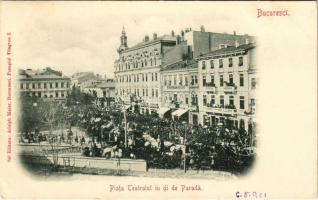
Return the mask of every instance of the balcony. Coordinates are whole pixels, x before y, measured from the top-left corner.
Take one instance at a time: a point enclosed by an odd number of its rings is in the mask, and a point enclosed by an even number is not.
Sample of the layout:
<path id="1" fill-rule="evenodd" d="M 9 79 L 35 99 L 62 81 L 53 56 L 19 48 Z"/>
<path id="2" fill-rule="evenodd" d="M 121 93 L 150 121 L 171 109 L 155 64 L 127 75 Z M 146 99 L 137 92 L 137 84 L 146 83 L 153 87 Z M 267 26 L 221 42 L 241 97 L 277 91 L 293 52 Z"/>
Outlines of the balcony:
<path id="1" fill-rule="evenodd" d="M 166 88 L 169 89 L 185 89 L 188 87 L 184 85 L 167 85 Z"/>
<path id="2" fill-rule="evenodd" d="M 212 112 L 216 114 L 223 115 L 228 115 L 233 116 L 237 114 L 237 110 L 234 105 L 228 105 L 224 106 L 220 105 L 212 105 L 208 103 L 209 104 L 206 104 L 205 108 L 207 111 L 208 112 Z"/>
<path id="3" fill-rule="evenodd" d="M 193 84 L 192 83 L 188 86 L 191 88 L 198 88 L 199 85 L 197 83 Z"/>
<path id="4" fill-rule="evenodd" d="M 189 110 L 193 112 L 197 112 L 199 109 L 198 110 L 198 105 L 189 105 Z"/>
<path id="5" fill-rule="evenodd" d="M 210 91 L 213 93 L 216 93 L 217 92 L 216 85 L 212 83 L 204 83 L 203 86 L 205 90 Z"/>
<path id="6" fill-rule="evenodd" d="M 229 82 L 228 84 L 228 82 L 224 82 L 225 84 L 224 89 L 224 93 L 231 93 L 232 94 L 236 93 L 236 85 L 235 87 L 234 83 Z"/>

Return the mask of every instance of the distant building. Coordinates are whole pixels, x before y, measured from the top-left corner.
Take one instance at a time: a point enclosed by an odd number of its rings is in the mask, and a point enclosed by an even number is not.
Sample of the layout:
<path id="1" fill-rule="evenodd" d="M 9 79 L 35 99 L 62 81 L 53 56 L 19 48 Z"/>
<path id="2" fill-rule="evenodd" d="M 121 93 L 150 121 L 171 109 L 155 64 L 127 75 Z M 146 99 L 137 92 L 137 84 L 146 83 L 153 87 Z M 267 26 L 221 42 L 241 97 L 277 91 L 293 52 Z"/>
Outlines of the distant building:
<path id="1" fill-rule="evenodd" d="M 78 87 L 82 90 L 86 88 L 90 87 L 93 85 L 101 83 L 106 80 L 103 77 L 98 74 L 95 75 L 93 72 L 80 72 L 76 73 L 71 76 L 71 82 L 73 87 L 73 85 L 77 87 Z"/>
<path id="2" fill-rule="evenodd" d="M 105 102 L 104 106 L 105 105 L 110 105 L 111 102 L 114 102 L 115 98 L 115 83 L 113 79 L 108 79 L 100 83 L 91 84 L 91 85 L 84 88 L 83 91 L 83 92 L 91 94 L 96 96 L 98 100 L 98 103 Z"/>
<path id="3" fill-rule="evenodd" d="M 37 70 L 25 69 L 19 70 L 19 91 L 28 95 L 32 96 L 36 96 L 44 99 L 59 100 L 65 100 L 67 96 L 70 89 L 70 78 L 62 75 L 62 72 L 54 70 L 48 67 L 41 70 Z"/>
<path id="4" fill-rule="evenodd" d="M 221 123 L 230 127 L 242 128 L 246 129 L 251 129 L 256 108 L 256 100 L 255 91 L 257 83 L 257 78 L 255 58 L 255 43 L 250 44 L 245 44 L 238 46 L 230 47 L 217 50 L 211 52 L 197 57 L 198 62 L 199 86 L 199 120 L 201 124 L 210 125 L 215 125 Z"/>

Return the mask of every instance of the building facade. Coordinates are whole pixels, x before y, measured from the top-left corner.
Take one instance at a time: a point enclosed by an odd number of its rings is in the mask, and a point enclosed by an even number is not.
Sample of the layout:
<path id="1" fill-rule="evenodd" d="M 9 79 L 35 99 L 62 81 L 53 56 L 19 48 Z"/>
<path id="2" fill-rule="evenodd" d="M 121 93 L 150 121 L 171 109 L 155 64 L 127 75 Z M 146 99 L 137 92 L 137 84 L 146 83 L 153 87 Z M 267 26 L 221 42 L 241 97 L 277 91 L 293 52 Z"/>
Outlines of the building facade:
<path id="1" fill-rule="evenodd" d="M 119 59 L 115 61 L 116 101 L 121 104 L 130 105 L 133 109 L 137 109 L 142 113 L 155 111 L 160 113 L 169 108 L 175 109 L 171 103 L 178 105 L 180 109 L 188 110 L 192 106 L 193 113 L 191 111 L 188 118 L 191 123 L 198 123 L 202 122 L 198 110 L 200 105 L 198 104 L 199 88 L 198 76 L 199 70 L 198 65 L 194 63 L 199 61 L 197 58 L 210 52 L 228 48 L 255 41 L 254 36 L 232 34 L 222 33 L 206 32 L 202 26 L 200 31 L 194 31 L 189 28 L 177 35 L 176 36 L 172 30 L 171 35 L 165 35 L 159 38 L 155 33 L 151 41 L 147 35 L 144 41 L 128 49 L 126 32 L 123 29 L 121 37 L 121 44 L 118 50 L 119 55 Z M 187 86 L 183 85 L 178 85 L 181 81 L 180 76 L 184 85 L 186 76 L 190 85 Z M 196 105 L 191 105 L 192 99 L 197 99 L 193 101 Z M 197 84 L 192 85 L 190 84 L 192 80 Z M 185 106 L 187 97 L 189 105 Z M 172 85 L 166 85 L 170 80 Z M 176 86 L 173 82 L 176 81 Z M 180 103 L 180 98 L 183 99 Z"/>
<path id="2" fill-rule="evenodd" d="M 160 69 L 162 64 L 162 60 L 168 50 L 175 46 L 176 42 L 176 38 L 172 35 L 165 35 L 159 38 L 155 33 L 151 40 L 147 35 L 144 40 L 144 41 L 132 47 L 128 48 L 125 30 L 123 30 L 121 38 L 121 45 L 118 50 L 119 59 L 115 61 L 116 100 L 119 103 L 131 106 L 133 110 L 137 110 L 142 113 L 149 112 L 156 112 L 159 108 L 161 100 L 160 79 Z"/>
<path id="3" fill-rule="evenodd" d="M 216 125 L 221 123 L 229 127 L 243 128 L 247 130 L 253 120 L 256 109 L 256 98 L 255 91 L 257 82 L 257 78 L 255 58 L 255 43 L 245 44 L 239 46 L 220 49 L 197 57 L 198 65 L 199 89 L 199 120 L 202 125 Z"/>
<path id="4" fill-rule="evenodd" d="M 198 69 L 196 60 L 191 59 L 177 62 L 166 66 L 161 70 L 162 94 L 162 103 L 160 108 L 159 113 L 162 117 L 166 114 L 171 116 L 174 120 L 177 119 L 188 122 L 192 124 L 197 124 L 198 122 L 198 83 Z"/>
<path id="5" fill-rule="evenodd" d="M 33 70 L 29 69 L 23 70 L 19 70 L 19 91 L 28 95 L 32 96 L 36 96 L 44 99 L 57 100 L 65 100 L 67 96 L 70 89 L 70 85 L 71 83 L 70 78 L 62 75 L 62 72 L 56 71 L 48 67 L 42 70 Z"/>

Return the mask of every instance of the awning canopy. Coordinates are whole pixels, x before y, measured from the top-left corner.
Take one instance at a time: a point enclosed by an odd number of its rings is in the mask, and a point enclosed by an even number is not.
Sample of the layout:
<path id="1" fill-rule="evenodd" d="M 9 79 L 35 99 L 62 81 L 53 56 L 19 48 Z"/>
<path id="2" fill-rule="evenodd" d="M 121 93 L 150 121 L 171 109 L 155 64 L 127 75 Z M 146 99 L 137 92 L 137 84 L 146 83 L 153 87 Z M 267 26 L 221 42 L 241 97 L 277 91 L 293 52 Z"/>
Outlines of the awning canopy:
<path id="1" fill-rule="evenodd" d="M 166 107 L 161 107 L 158 111 L 159 116 L 161 117 L 165 116 L 163 115 L 171 109 L 167 107 Z"/>
<path id="2" fill-rule="evenodd" d="M 181 116 L 187 112 L 189 110 L 187 109 L 179 109 L 177 110 L 173 112 L 172 111 L 172 116 L 180 117 Z"/>

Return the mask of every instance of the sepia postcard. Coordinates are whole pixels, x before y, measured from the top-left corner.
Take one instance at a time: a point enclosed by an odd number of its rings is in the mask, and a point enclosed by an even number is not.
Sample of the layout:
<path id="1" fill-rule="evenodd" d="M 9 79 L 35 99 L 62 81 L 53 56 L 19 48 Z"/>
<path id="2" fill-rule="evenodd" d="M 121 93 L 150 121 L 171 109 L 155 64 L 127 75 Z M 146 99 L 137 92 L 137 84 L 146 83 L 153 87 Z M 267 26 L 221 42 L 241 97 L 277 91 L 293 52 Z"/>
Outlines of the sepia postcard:
<path id="1" fill-rule="evenodd" d="M 235 1 L 219 2 L 168 2 L 156 1 L 134 2 L 90 1 L 1 1 L 0 6 L 0 59 L 1 63 L 0 88 L 1 129 L 0 140 L 0 199 L 238 199 L 317 199 L 317 3 L 313 1 L 295 2 L 241 2 Z"/>

